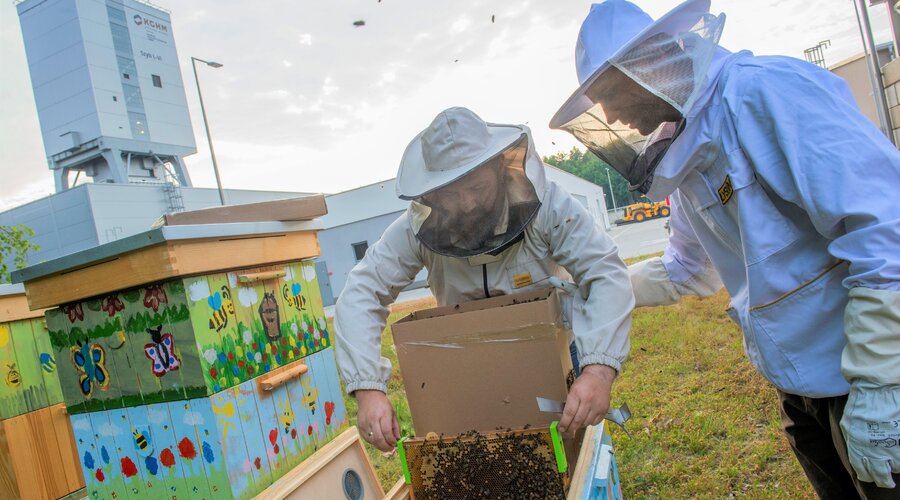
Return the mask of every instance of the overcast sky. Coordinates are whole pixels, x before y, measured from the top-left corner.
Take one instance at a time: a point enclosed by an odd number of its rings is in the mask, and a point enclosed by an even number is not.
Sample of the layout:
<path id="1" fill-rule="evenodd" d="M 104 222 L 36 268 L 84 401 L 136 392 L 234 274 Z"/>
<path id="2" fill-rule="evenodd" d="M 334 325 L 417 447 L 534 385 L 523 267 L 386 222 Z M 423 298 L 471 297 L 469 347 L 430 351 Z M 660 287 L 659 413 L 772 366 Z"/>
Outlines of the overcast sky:
<path id="1" fill-rule="evenodd" d="M 185 159 L 195 186 L 215 187 L 196 91 L 192 80 L 190 56 L 223 62 L 222 69 L 198 68 L 221 175 L 226 188 L 288 190 L 333 193 L 393 177 L 405 146 L 442 109 L 456 105 L 469 107 L 488 121 L 529 124 L 542 156 L 571 148 L 575 143 L 567 134 L 547 128 L 548 120 L 577 85 L 574 69 L 574 40 L 591 2 L 583 0 L 502 1 L 446 0 L 271 0 L 262 2 L 227 0 L 154 0 L 170 11 L 199 153 Z M 712 11 L 727 13 L 722 45 L 731 50 L 748 49 L 758 54 L 783 54 L 803 58 L 803 50 L 829 38 L 833 44 L 824 52 L 829 65 L 862 51 L 852 0 L 713 0 Z M 52 176 L 47 168 L 16 10 L 11 1 L 3 1 L 0 12 L 0 210 L 45 196 L 54 191 Z M 877 42 L 890 39 L 885 5 L 870 8 Z M 636 0 L 655 19 L 677 4 L 677 0 Z M 352 26 L 357 19 L 366 21 L 363 27 Z"/>

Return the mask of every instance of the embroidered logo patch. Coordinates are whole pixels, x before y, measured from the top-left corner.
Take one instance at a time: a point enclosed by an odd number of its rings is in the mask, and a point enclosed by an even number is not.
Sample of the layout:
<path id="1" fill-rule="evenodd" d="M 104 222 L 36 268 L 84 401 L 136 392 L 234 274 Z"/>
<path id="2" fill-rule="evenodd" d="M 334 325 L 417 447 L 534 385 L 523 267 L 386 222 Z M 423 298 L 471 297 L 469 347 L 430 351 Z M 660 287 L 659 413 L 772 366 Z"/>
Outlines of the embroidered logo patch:
<path id="1" fill-rule="evenodd" d="M 733 196 L 734 192 L 732 182 L 729 175 L 726 175 L 725 181 L 723 183 L 718 189 L 718 195 L 722 204 L 723 205 L 727 204 Z"/>
<path id="2" fill-rule="evenodd" d="M 532 277 L 529 272 L 523 272 L 512 277 L 513 283 L 514 288 L 518 289 L 529 285 L 533 283 Z"/>

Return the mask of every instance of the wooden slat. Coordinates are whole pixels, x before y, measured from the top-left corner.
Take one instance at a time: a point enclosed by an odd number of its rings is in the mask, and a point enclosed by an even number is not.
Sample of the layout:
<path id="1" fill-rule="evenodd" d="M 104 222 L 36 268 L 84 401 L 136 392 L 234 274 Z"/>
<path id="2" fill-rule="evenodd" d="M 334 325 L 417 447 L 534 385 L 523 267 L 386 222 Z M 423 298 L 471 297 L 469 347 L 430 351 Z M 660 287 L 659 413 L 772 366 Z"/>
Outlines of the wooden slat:
<path id="1" fill-rule="evenodd" d="M 583 497 L 584 489 L 593 456 L 594 448 L 594 437 L 597 432 L 604 432 L 603 423 L 598 426 L 590 426 L 586 428 L 578 458 L 575 467 L 571 472 L 571 478 L 570 487 L 567 496 L 567 500 L 575 500 Z"/>
<path id="2" fill-rule="evenodd" d="M 173 258 L 166 244 L 161 244 L 121 255 L 108 261 L 90 266 L 40 278 L 26 282 L 26 292 L 30 308 L 35 309 L 55 306 L 111 292 L 166 279 L 175 273 Z"/>
<path id="3" fill-rule="evenodd" d="M 56 432 L 54 428 L 55 421 L 52 416 L 52 410 L 50 407 L 27 414 L 35 445 L 41 452 L 38 456 L 38 461 L 34 466 L 40 470 L 43 481 L 42 487 L 48 494 L 50 498 L 56 498 L 66 495 L 71 491 L 68 486 L 68 480 L 63 467 Z"/>
<path id="4" fill-rule="evenodd" d="M 12 455 L 10 449 L 10 445 L 6 421 L 0 422 L 0 499 L 17 498 L 18 486 L 17 478 L 13 466 Z"/>
<path id="5" fill-rule="evenodd" d="M 279 221 L 299 221 L 310 220 L 328 213 L 324 196 L 320 194 L 311 196 L 237 205 L 230 205 L 163 215 L 164 225 L 168 226 L 194 224 L 231 223 L 244 222 Z"/>
<path id="6" fill-rule="evenodd" d="M 317 237 L 314 231 L 305 231 L 255 236 L 243 238 L 185 240 L 166 243 L 119 255 L 113 259 L 86 267 L 47 276 L 26 282 L 26 291 L 30 309 L 46 308 L 151 283 L 179 277 L 293 261 L 317 256 L 320 252 Z"/>
<path id="7" fill-rule="evenodd" d="M 319 244 L 315 232 L 293 232 L 252 237 L 217 240 L 191 240 L 171 243 L 174 260 L 178 275 L 183 276 L 251 267 L 257 267 L 262 265 L 293 261 L 319 256 Z"/>
<path id="8" fill-rule="evenodd" d="M 29 309 L 27 300 L 25 294 L 11 295 L 0 296 L 0 322 L 9 322 L 24 319 L 42 317 L 44 313 L 45 309 L 41 309 L 33 311 Z"/>
<path id="9" fill-rule="evenodd" d="M 278 368 L 258 377 L 255 379 L 258 390 L 262 393 L 271 391 L 293 378 L 298 378 L 309 371 L 309 367 L 301 360 Z"/>
<path id="10" fill-rule="evenodd" d="M 46 450 L 39 447 L 36 442 L 29 420 L 28 413 L 3 421 L 10 451 L 13 469 L 20 487 L 21 499 L 42 499 L 51 498 L 45 484 L 41 469 L 38 465 L 41 457 Z"/>
<path id="11" fill-rule="evenodd" d="M 411 498 L 409 488 L 405 482 L 404 478 L 401 477 L 388 492 L 384 495 L 384 500 L 408 500 Z"/>
<path id="12" fill-rule="evenodd" d="M 73 431 L 70 419 L 64 404 L 57 404 L 49 408 L 61 460 L 59 466 L 65 474 L 67 485 L 66 493 L 72 492 L 85 487 L 85 483 L 83 475 L 81 471 L 80 459 L 75 444 Z"/>

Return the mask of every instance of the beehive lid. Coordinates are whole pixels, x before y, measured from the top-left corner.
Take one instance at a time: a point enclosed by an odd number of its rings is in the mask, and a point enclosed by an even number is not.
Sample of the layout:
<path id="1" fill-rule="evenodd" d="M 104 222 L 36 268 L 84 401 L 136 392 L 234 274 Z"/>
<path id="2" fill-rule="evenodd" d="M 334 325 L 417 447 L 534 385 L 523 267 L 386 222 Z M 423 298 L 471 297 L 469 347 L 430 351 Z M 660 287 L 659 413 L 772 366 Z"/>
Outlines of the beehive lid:
<path id="1" fill-rule="evenodd" d="M 8 322 L 39 317 L 43 316 L 44 309 L 31 311 L 28 306 L 24 286 L 20 283 L 16 284 L 0 284 L 0 323 Z"/>
<path id="2" fill-rule="evenodd" d="M 29 306 L 32 310 L 54 306 L 128 288 L 179 277 L 300 260 L 317 256 L 319 252 L 316 231 L 323 228 L 318 220 L 293 222 L 265 222 L 168 226 L 161 227 L 25 268 L 12 273 L 13 282 L 24 283 Z"/>

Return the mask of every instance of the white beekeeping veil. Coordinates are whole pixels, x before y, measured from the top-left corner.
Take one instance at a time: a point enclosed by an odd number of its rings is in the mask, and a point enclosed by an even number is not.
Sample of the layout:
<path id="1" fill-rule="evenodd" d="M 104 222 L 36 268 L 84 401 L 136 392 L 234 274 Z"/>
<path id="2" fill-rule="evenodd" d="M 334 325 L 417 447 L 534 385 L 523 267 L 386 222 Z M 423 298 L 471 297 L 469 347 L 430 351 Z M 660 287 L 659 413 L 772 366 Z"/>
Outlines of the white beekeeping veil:
<path id="1" fill-rule="evenodd" d="M 582 26 L 576 51 L 577 70 L 582 84 L 553 117 L 549 126 L 570 132 L 581 142 L 628 180 L 631 189 L 647 193 L 652 182 L 654 169 L 684 126 L 684 118 L 702 92 L 724 22 L 724 15 L 709 15 L 709 0 L 688 0 L 654 22 L 636 6 L 624 0 L 609 0 L 601 4 L 595 4 Z"/>
<path id="2" fill-rule="evenodd" d="M 537 213 L 544 184 L 543 166 L 531 142 L 529 129 L 523 126 L 486 123 L 467 108 L 450 108 L 437 116 L 428 128 L 415 137 L 404 153 L 397 177 L 397 193 L 400 198 L 412 200 L 408 213 L 417 238 L 427 248 L 439 254 L 454 257 L 467 257 L 488 253 L 498 253 L 518 240 Z"/>

